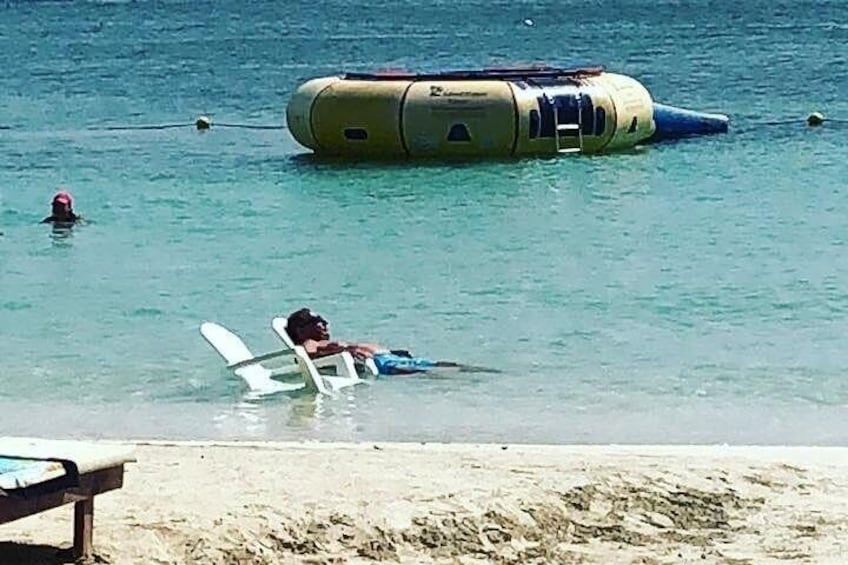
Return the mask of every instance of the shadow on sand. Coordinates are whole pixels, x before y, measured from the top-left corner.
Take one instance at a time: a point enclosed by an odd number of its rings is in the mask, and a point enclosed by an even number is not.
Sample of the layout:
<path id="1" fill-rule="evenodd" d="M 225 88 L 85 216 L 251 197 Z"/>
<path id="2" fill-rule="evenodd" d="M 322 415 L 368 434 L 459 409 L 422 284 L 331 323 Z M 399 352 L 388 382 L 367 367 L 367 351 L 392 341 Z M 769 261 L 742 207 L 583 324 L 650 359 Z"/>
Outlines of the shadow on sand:
<path id="1" fill-rule="evenodd" d="M 10 542 L 0 542 L 0 563 L 4 564 L 27 565 L 52 565 L 74 563 L 81 565 L 86 565 L 100 563 L 110 563 L 109 559 L 95 553 L 91 558 L 74 560 L 71 547 L 61 548 L 56 546 Z"/>

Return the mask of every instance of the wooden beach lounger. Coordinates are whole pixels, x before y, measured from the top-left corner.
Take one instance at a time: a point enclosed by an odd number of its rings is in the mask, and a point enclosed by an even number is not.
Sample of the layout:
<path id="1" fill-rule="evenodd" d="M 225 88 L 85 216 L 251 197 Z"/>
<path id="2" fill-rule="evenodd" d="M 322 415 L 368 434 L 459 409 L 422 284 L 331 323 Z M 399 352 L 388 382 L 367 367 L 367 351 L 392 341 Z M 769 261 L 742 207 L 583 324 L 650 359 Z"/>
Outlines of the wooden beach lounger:
<path id="1" fill-rule="evenodd" d="M 123 484 L 124 464 L 135 461 L 129 449 L 81 442 L 22 438 L 0 437 L 0 525 L 70 503 L 74 503 L 74 529 L 73 558 L 89 557 L 92 553 L 94 497 L 99 494 L 121 488 Z"/>

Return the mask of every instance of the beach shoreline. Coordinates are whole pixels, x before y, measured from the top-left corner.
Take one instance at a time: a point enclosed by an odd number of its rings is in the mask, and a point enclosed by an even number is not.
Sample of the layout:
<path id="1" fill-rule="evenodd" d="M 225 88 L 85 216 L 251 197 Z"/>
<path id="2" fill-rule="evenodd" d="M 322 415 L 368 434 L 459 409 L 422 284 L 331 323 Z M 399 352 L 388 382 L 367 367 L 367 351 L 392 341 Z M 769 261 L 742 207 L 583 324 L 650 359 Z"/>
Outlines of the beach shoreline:
<path id="1" fill-rule="evenodd" d="M 137 461 L 126 466 L 124 487 L 95 499 L 94 560 L 109 563 L 365 563 L 379 561 L 410 563 L 682 563 L 842 562 L 848 553 L 848 447 L 800 447 L 476 444 L 364 442 L 356 443 L 220 441 L 102 441 L 109 445 L 133 446 Z M 0 563 L 57 563 L 55 551 L 70 544 L 72 509 L 66 506 L 0 526 Z"/>

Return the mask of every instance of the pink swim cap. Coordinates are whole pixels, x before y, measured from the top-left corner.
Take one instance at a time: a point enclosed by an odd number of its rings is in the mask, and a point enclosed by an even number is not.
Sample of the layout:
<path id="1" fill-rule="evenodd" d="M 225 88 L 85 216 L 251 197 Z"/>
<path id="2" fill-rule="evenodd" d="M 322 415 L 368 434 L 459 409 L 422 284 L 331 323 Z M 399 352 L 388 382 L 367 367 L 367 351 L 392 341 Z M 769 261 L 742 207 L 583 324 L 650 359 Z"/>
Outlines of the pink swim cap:
<path id="1" fill-rule="evenodd" d="M 68 206 L 72 206 L 72 198 L 71 194 L 65 191 L 59 191 L 53 198 L 53 203 L 62 203 Z"/>

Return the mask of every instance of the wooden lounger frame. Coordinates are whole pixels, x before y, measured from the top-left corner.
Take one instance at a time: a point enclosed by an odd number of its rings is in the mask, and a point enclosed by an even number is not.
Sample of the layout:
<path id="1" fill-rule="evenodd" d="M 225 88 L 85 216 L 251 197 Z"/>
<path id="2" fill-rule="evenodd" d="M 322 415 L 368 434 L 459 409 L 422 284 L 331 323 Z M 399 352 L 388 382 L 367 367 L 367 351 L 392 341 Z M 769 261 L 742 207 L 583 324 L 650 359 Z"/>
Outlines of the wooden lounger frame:
<path id="1" fill-rule="evenodd" d="M 94 497 L 99 494 L 121 488 L 123 484 L 124 464 L 113 466 L 81 474 L 77 485 L 48 491 L 43 488 L 37 490 L 27 489 L 20 493 L 14 491 L 0 497 L 0 525 L 70 503 L 74 503 L 74 528 L 73 559 L 86 558 L 92 556 Z"/>

